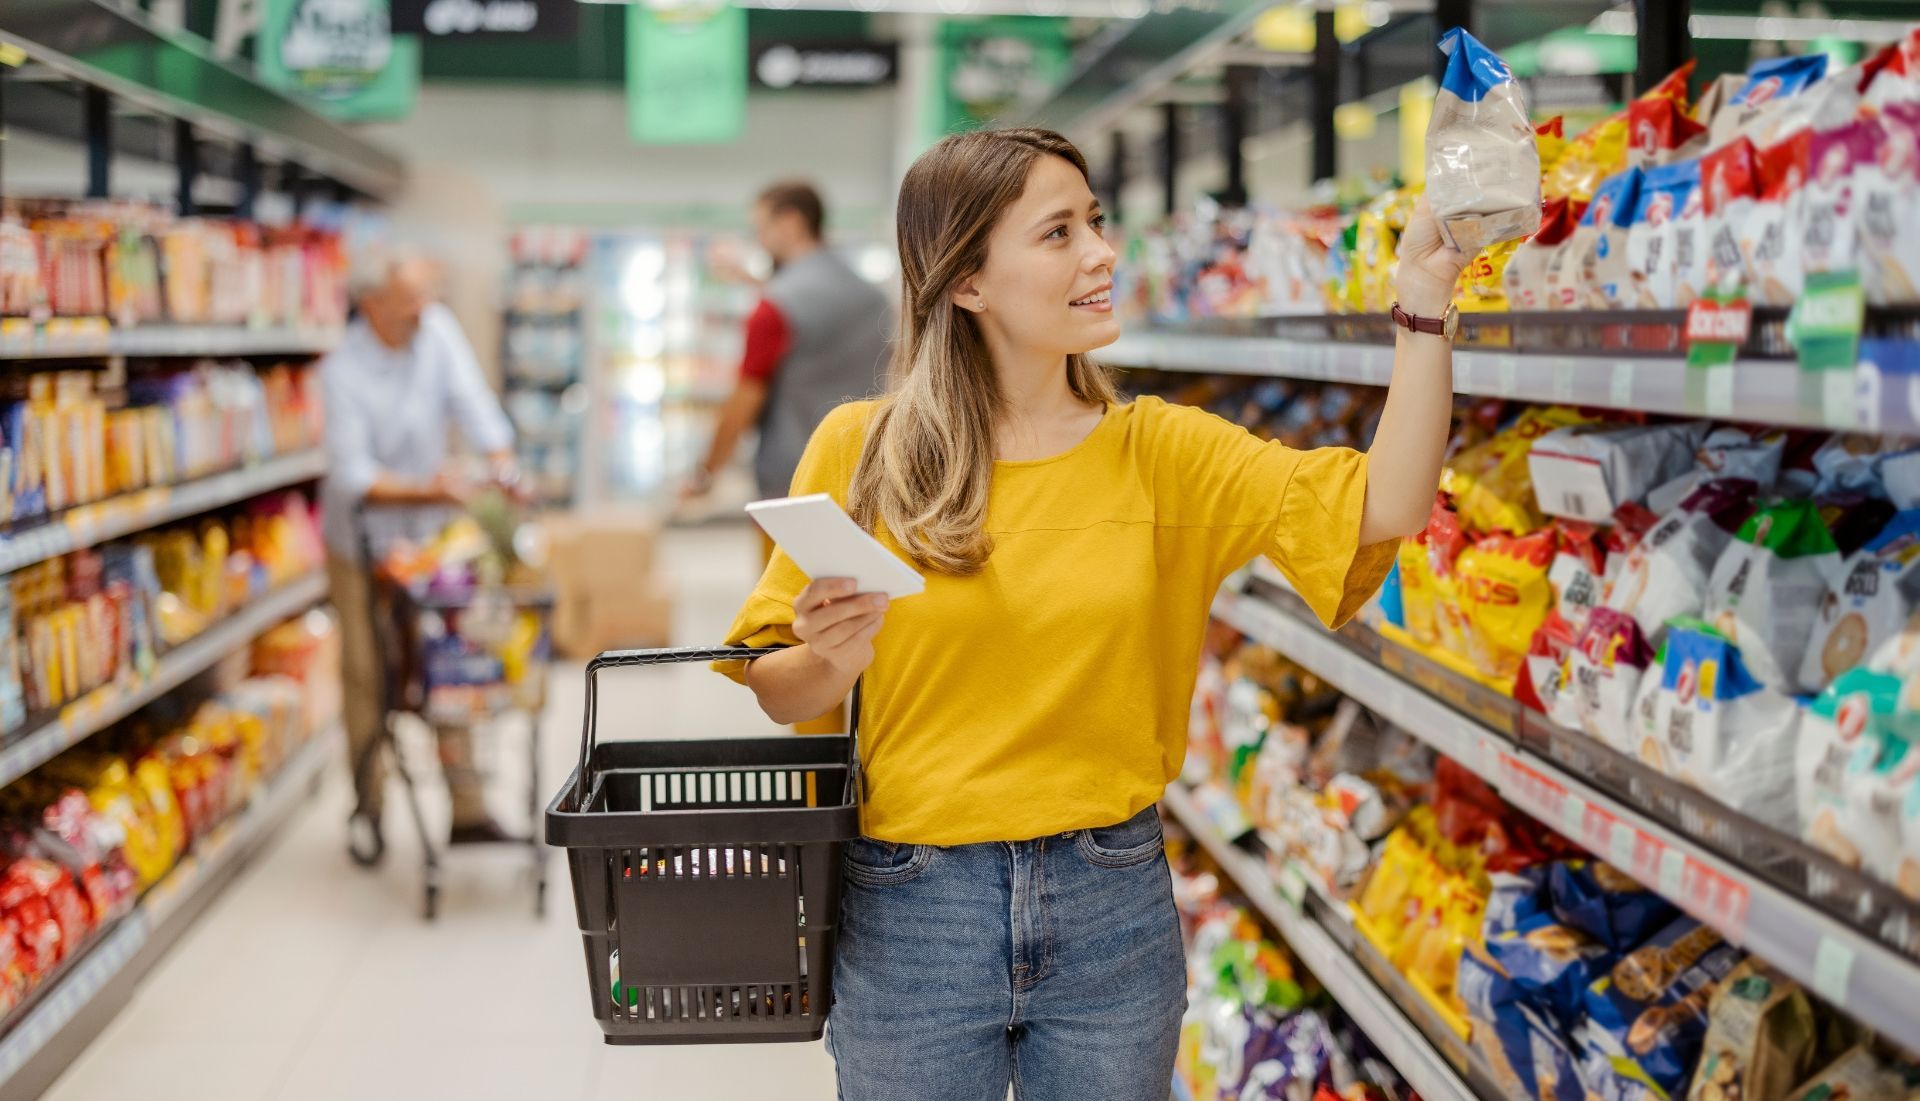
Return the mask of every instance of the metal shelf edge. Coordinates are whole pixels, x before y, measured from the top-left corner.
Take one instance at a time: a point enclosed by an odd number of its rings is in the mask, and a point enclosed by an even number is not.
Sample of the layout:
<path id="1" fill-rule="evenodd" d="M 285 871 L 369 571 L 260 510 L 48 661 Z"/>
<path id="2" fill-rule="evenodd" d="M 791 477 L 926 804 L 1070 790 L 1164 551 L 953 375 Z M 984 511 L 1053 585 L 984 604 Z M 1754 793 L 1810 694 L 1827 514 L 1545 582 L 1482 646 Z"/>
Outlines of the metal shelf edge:
<path id="1" fill-rule="evenodd" d="M 1168 787 L 1162 802 L 1240 886 L 1252 904 L 1273 923 L 1300 959 L 1406 1080 L 1427 1101 L 1480 1101 L 1478 1096 L 1382 990 L 1314 919 L 1291 907 L 1281 897 L 1268 872 L 1255 858 L 1230 845 L 1209 825 L 1182 787 L 1175 783 Z"/>
<path id="2" fill-rule="evenodd" d="M 196 845 L 107 935 L 88 949 L 86 958 L 0 1039 L 0 1088 L 53 1042 L 78 1014 L 131 967 L 133 980 L 146 970 L 136 959 L 153 941 L 169 940 L 177 930 L 170 927 L 185 913 L 184 903 L 224 879 L 223 873 L 248 856 L 292 814 L 306 786 L 329 762 L 340 733 L 337 725 L 310 738 L 259 791 L 241 813 Z"/>
<path id="3" fill-rule="evenodd" d="M 324 452 L 316 448 L 264 460 L 256 465 L 223 472 L 164 488 L 166 501 L 143 510 L 129 503 L 155 490 L 141 490 L 75 508 L 61 518 L 13 536 L 0 535 L 0 576 L 46 560 L 322 476 L 327 468 Z M 103 518 L 82 526 L 82 509 Z M 136 512 L 123 516 L 113 514 L 117 507 L 132 507 Z"/>
<path id="4" fill-rule="evenodd" d="M 61 341 L 37 338 L 22 348 L 19 342 L 0 340 L 0 361 L 24 361 L 68 359 L 118 355 L 163 357 L 184 356 L 262 355 L 312 356 L 327 353 L 338 341 L 341 331 L 326 329 L 251 329 L 215 326 L 154 326 L 115 329 L 101 339 Z"/>
<path id="5" fill-rule="evenodd" d="M 316 571 L 272 591 L 159 658 L 151 679 L 130 689 L 111 684 L 96 689 L 65 707 L 62 717 L 51 720 L 0 750 L 0 787 L 9 784 L 55 756 L 117 722 L 215 664 L 268 629 L 325 598 L 328 586 L 324 575 Z"/>
<path id="6" fill-rule="evenodd" d="M 1920 989 L 1920 965 L 1801 901 L 1710 850 L 1578 780 L 1551 761 L 1527 751 L 1340 644 L 1335 638 L 1253 596 L 1221 593 L 1214 612 L 1224 622 L 1323 675 L 1338 688 L 1473 770 L 1523 811 L 1615 862 L 1626 872 L 1825 998 L 1908 1048 L 1920 1050 L 1920 1017 L 1909 1010 L 1914 990 Z"/>
<path id="7" fill-rule="evenodd" d="M 1791 427 L 1877 430 L 1906 418 L 1904 410 L 1865 408 L 1855 372 L 1831 372 L 1839 389 L 1790 362 L 1745 361 L 1729 367 L 1690 369 L 1683 359 L 1669 356 L 1514 354 L 1468 347 L 1454 352 L 1454 390 L 1460 394 L 1767 423 Z M 1110 366 L 1188 373 L 1233 374 L 1377 386 L 1390 382 L 1394 349 L 1389 345 L 1144 331 L 1129 334 L 1095 355 Z M 1882 394 L 1882 403 L 1904 400 L 1903 394 Z"/>

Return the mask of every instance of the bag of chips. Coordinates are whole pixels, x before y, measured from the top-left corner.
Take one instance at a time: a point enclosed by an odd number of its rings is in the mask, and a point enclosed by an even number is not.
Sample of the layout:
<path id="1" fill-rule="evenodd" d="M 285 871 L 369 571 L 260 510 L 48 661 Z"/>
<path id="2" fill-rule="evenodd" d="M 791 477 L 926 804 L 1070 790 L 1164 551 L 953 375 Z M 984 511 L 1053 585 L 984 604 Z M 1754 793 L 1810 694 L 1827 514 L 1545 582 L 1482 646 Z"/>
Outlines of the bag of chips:
<path id="1" fill-rule="evenodd" d="M 1630 711 L 1634 697 L 1651 666 L 1655 652 L 1630 616 L 1605 607 L 1594 610 L 1587 629 L 1568 656 L 1565 676 L 1577 706 L 1580 719 L 1578 727 L 1597 740 L 1630 754 L 1635 748 L 1630 735 Z"/>
<path id="2" fill-rule="evenodd" d="M 1756 958 L 1746 959 L 1712 993 L 1702 1057 L 1685 1101 L 1782 1101 L 1813 1070 L 1819 1054 L 1821 1029 L 1811 1000 L 1799 985 Z"/>
<path id="3" fill-rule="evenodd" d="M 1628 126 L 1624 110 L 1575 137 L 1542 183 L 1543 193 L 1548 199 L 1565 198 L 1577 203 L 1587 203 L 1592 200 L 1601 181 L 1625 169 Z"/>
<path id="4" fill-rule="evenodd" d="M 1674 167 L 1681 178 L 1675 189 L 1681 203 L 1670 225 L 1672 277 L 1671 297 L 1657 301 L 1660 308 L 1685 309 L 1709 287 L 1708 262 L 1710 244 L 1706 213 L 1705 191 L 1701 186 L 1701 161 L 1677 162 Z M 1663 289 L 1663 283 L 1654 279 L 1656 300 Z"/>
<path id="5" fill-rule="evenodd" d="M 1559 428 L 1536 440 L 1529 451 L 1529 469 L 1540 510 L 1550 515 L 1598 523 L 1607 522 L 1621 505 L 1642 500 L 1650 490 L 1693 468 L 1695 451 L 1707 432 L 1706 422 L 1688 422 L 1677 424 L 1630 425 L 1586 424 Z"/>
<path id="6" fill-rule="evenodd" d="M 1853 1048 L 1796 1088 L 1790 1095 L 1790 1101 L 1901 1101 L 1909 1095 L 1907 1084 L 1899 1072 L 1882 1061 L 1869 1046 L 1863 1044 Z"/>
<path id="7" fill-rule="evenodd" d="M 1457 453 L 1442 470 L 1441 488 L 1454 499 L 1461 521 L 1469 530 L 1486 532 L 1499 531 L 1517 535 L 1533 533 L 1547 522 L 1536 506 L 1527 457 L 1534 440 L 1559 427 L 1591 422 L 1594 418 L 1568 406 L 1528 408 L 1508 427 L 1482 443 Z"/>
<path id="8" fill-rule="evenodd" d="M 1868 301 L 1875 305 L 1895 305 L 1920 301 L 1920 103 L 1892 104 L 1874 119 L 1861 123 L 1871 133 L 1874 156 L 1856 164 L 1854 178 L 1862 225 L 1862 283 Z"/>
<path id="9" fill-rule="evenodd" d="M 1684 1094 L 1707 1028 L 1707 1005 L 1714 986 L 1735 968 L 1743 956 L 1716 930 L 1687 917 L 1677 918 L 1617 963 L 1585 991 L 1583 1005 L 1592 1026 L 1587 1036 L 1613 1059 L 1617 1068 L 1630 1074 L 1642 1074 L 1668 1096 Z"/>
<path id="10" fill-rule="evenodd" d="M 1695 121 L 1710 126 L 1709 143 L 1712 144 L 1711 125 L 1721 112 L 1732 105 L 1733 100 L 1748 81 L 1746 73 L 1728 73 L 1715 78 L 1703 91 L 1693 108 L 1692 115 Z"/>
<path id="11" fill-rule="evenodd" d="M 1580 1018 L 1586 990 L 1612 966 L 1615 956 L 1603 945 L 1562 923 L 1549 912 L 1532 917 L 1514 929 L 1487 936 L 1485 945 L 1488 955 L 1510 979 L 1519 995 L 1549 1017 L 1557 1027 L 1565 1029 Z"/>
<path id="12" fill-rule="evenodd" d="M 1562 198 L 1547 199 L 1540 228 L 1535 234 L 1517 247 L 1503 274 L 1503 288 L 1511 308 L 1517 310 L 1540 310 L 1552 306 L 1569 307 L 1572 303 L 1550 303 L 1551 289 L 1550 267 L 1570 240 L 1585 209 L 1585 204 Z"/>
<path id="13" fill-rule="evenodd" d="M 1583 305 L 1594 309 L 1622 308 L 1631 304 L 1632 285 L 1627 246 L 1628 229 L 1637 206 L 1644 179 L 1643 171 L 1634 167 L 1601 183 L 1573 238 L 1574 258 L 1582 264 L 1580 275 Z"/>
<path id="14" fill-rule="evenodd" d="M 1808 54 L 1761 60 L 1749 69 L 1746 80 L 1726 108 L 1719 110 L 1710 123 L 1710 147 L 1723 147 L 1756 126 L 1767 111 L 1777 109 L 1779 102 L 1796 96 L 1826 76 L 1827 58 L 1824 54 Z"/>
<path id="15" fill-rule="evenodd" d="M 1743 136 L 1728 144 L 1712 150 L 1703 157 L 1701 169 L 1707 243 L 1707 289 L 1730 294 L 1746 285 L 1751 279 L 1742 242 L 1759 190 L 1754 147 Z"/>
<path id="16" fill-rule="evenodd" d="M 1808 501 L 1782 501 L 1759 510 L 1743 526 L 1710 576 L 1703 617 L 1740 650 L 1747 666 L 1763 685 L 1789 692 L 1797 684 L 1824 595 L 1841 580 L 1840 555 L 1832 533 L 1816 505 Z"/>
<path id="17" fill-rule="evenodd" d="M 1843 672 L 1807 706 L 1796 745 L 1796 799 L 1800 834 L 1812 845 L 1849 867 L 1861 867 L 1863 857 L 1858 845 L 1850 839 L 1846 825 L 1849 770 L 1854 759 L 1864 753 L 1870 761 L 1879 754 L 1878 739 L 1885 720 L 1895 714 L 1902 685 L 1900 677 L 1862 667 Z"/>
<path id="18" fill-rule="evenodd" d="M 1513 257 L 1523 242 L 1518 238 L 1487 247 L 1476 254 L 1462 275 L 1455 303 L 1462 312 L 1506 311 L 1510 308 L 1504 278 Z"/>
<path id="19" fill-rule="evenodd" d="M 1537 151 L 1543 174 L 1550 174 L 1561 156 L 1567 151 L 1569 143 L 1565 136 L 1563 116 L 1557 115 L 1535 126 L 1534 130 Z"/>
<path id="20" fill-rule="evenodd" d="M 1627 235 L 1627 258 L 1632 289 L 1628 304 L 1642 308 L 1670 308 L 1678 296 L 1677 286 L 1685 261 L 1679 256 L 1676 236 L 1679 215 L 1699 189 L 1699 160 L 1690 159 L 1647 170 Z"/>
<path id="21" fill-rule="evenodd" d="M 1869 733 L 1848 763 L 1842 782 L 1841 812 L 1838 819 L 1842 842 L 1860 855 L 1859 867 L 1886 883 L 1898 882 L 1904 852 L 1902 821 L 1905 804 L 1920 773 L 1920 752 L 1908 735 L 1914 734 L 1913 715 L 1902 715 L 1897 695 L 1892 713 L 1875 716 L 1869 723 Z"/>
<path id="22" fill-rule="evenodd" d="M 1791 699 L 1765 686 L 1747 671 L 1741 651 L 1703 622 L 1682 620 L 1674 625 L 1667 638 L 1657 714 L 1658 734 L 1648 764 L 1759 821 L 1789 832 L 1795 823 L 1795 742 L 1800 711 Z"/>
<path id="23" fill-rule="evenodd" d="M 1597 860 L 1569 860 L 1550 865 L 1548 884 L 1554 914 L 1566 925 L 1584 933 L 1615 952 L 1628 953 L 1680 916 L 1671 903 L 1612 866 Z"/>
<path id="24" fill-rule="evenodd" d="M 1862 203 L 1855 180 L 1855 166 L 1874 159 L 1873 137 L 1878 128 L 1869 123 L 1853 123 L 1837 129 L 1813 133 L 1809 157 L 1810 176 L 1806 185 L 1800 225 L 1802 261 L 1806 272 L 1860 271 L 1861 258 Z"/>
<path id="25" fill-rule="evenodd" d="M 1839 579 L 1824 595 L 1795 687 L 1798 692 L 1818 692 L 1835 678 L 1858 665 L 1899 631 L 1920 604 L 1920 509 L 1900 512 L 1876 536 L 1843 563 Z"/>
<path id="26" fill-rule="evenodd" d="M 1734 536 L 1755 512 L 1756 483 L 1748 479 L 1728 478 L 1710 480 L 1697 487 L 1675 510 L 1664 516 L 1628 555 L 1619 577 L 1608 589 L 1604 604 L 1635 619 L 1649 642 L 1657 646 L 1666 633 L 1666 623 L 1674 617 L 1698 615 L 1703 608 L 1708 581 Z"/>
<path id="27" fill-rule="evenodd" d="M 1671 98 L 1660 97 L 1651 99 L 1638 99 L 1628 106 L 1630 141 L 1628 161 L 1629 166 L 1650 169 L 1699 155 L 1705 148 L 1708 128 L 1689 117 L 1684 104 Z"/>
<path id="28" fill-rule="evenodd" d="M 1528 236 L 1539 227 L 1541 166 L 1533 128 L 1518 84 L 1503 61 L 1465 30 L 1454 28 L 1444 36 L 1439 46 L 1449 58 L 1428 126 L 1426 187 L 1432 211 L 1447 241 L 1468 255 L 1500 242 Z"/>
<path id="29" fill-rule="evenodd" d="M 1803 130 L 1780 142 L 1757 150 L 1756 158 L 1759 192 L 1741 231 L 1740 244 L 1749 281 L 1750 300 L 1756 305 L 1790 306 L 1797 297 L 1804 282 L 1804 253 L 1799 227 L 1804 224 L 1813 131 Z"/>
<path id="30" fill-rule="evenodd" d="M 1525 536 L 1487 535 L 1461 553 L 1456 564 L 1462 603 L 1469 625 L 1467 654 L 1477 670 L 1485 676 L 1508 682 L 1518 673 L 1532 637 L 1552 608 L 1552 589 L 1547 576 L 1556 545 L 1556 532 L 1549 527 Z"/>

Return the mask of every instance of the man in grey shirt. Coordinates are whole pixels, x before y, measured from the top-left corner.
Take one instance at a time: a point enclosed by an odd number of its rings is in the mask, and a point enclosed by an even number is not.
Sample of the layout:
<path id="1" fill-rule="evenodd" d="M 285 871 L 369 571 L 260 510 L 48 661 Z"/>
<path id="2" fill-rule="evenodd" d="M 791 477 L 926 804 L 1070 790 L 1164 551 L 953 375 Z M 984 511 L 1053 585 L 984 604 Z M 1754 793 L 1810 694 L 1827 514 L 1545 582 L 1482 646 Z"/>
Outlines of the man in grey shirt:
<path id="1" fill-rule="evenodd" d="M 517 484 L 511 426 L 452 313 L 434 300 L 435 270 L 420 258 L 369 256 L 356 266 L 351 287 L 360 314 L 318 367 L 325 401 L 328 471 L 322 490 L 330 585 L 342 632 L 344 706 L 351 766 L 355 771 L 359 810 L 356 820 L 371 828 L 373 836 L 355 838 L 354 855 L 367 861 L 378 860 L 386 761 L 375 745 L 386 720 L 371 609 L 370 563 L 363 561 L 359 515 L 364 502 L 368 542 L 377 556 L 399 537 L 419 541 L 431 538 L 478 487 L 451 465 L 450 428 L 457 426 L 467 445 L 487 456 L 495 482 Z M 508 835 L 488 815 L 467 731 L 440 731 L 441 752 L 451 794 L 454 844 L 502 840 Z"/>
<path id="2" fill-rule="evenodd" d="M 804 182 L 784 182 L 767 188 L 752 211 L 756 237 L 775 263 L 775 272 L 762 288 L 762 299 L 745 323 L 745 343 L 738 381 L 721 411 L 708 454 L 695 473 L 687 496 L 701 496 L 731 457 L 747 427 L 758 427 L 759 443 L 753 468 L 761 497 L 785 497 L 802 453 L 821 419 L 840 403 L 872 396 L 883 388 L 887 353 L 893 325 L 887 298 L 824 244 L 824 206 L 816 190 Z"/>

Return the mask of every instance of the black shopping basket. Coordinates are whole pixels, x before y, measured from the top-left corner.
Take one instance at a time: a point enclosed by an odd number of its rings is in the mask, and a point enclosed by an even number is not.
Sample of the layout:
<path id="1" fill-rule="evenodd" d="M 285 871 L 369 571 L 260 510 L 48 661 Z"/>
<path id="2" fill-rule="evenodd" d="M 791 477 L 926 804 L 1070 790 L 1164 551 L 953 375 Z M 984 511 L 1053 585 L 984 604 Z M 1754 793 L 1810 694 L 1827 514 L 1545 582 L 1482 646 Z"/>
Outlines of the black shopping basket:
<path id="1" fill-rule="evenodd" d="M 841 893 L 840 846 L 858 835 L 857 689 L 849 735 L 596 743 L 596 676 L 606 668 L 759 658 L 773 649 L 691 649 L 605 651 L 588 663 L 580 764 L 546 812 L 547 842 L 566 849 L 579 922 L 584 939 L 591 1006 L 609 1044 L 683 1044 L 818 1040 L 832 1004 L 831 975 Z"/>

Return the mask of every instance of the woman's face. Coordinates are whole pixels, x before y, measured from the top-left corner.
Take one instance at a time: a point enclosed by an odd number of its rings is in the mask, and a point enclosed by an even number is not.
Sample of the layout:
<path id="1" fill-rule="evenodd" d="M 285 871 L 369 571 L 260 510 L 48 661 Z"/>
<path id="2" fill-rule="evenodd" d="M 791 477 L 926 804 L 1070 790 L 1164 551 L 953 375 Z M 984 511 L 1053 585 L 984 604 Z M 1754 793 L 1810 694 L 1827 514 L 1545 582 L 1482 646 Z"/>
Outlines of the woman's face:
<path id="1" fill-rule="evenodd" d="M 952 300 L 961 308 L 975 313 L 991 345 L 1048 355 L 1081 354 L 1114 342 L 1121 332 L 1112 311 L 1111 295 L 1115 253 L 1103 237 L 1104 215 L 1082 175 L 1069 161 L 1049 155 L 1035 161 L 1021 196 L 1009 206 L 990 234 L 985 267 L 955 288 Z"/>

